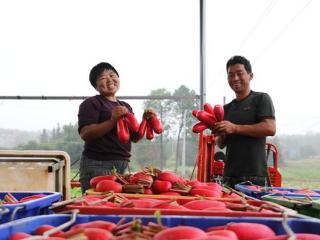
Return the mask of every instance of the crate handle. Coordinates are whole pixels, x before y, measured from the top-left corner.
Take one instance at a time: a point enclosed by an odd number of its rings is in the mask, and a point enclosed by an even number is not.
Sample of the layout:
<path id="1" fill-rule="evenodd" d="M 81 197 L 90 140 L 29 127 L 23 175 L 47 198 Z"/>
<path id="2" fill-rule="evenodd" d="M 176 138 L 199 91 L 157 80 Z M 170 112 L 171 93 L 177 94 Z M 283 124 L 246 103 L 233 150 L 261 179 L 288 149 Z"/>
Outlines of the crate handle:
<path id="1" fill-rule="evenodd" d="M 292 230 L 288 223 L 288 216 L 284 211 L 283 214 L 282 225 L 284 229 L 288 236 L 288 238 L 286 239 L 291 240 L 296 240 L 296 236 L 294 232 Z"/>
<path id="2" fill-rule="evenodd" d="M 10 210 L 9 209 L 2 206 L 0 206 L 0 216 L 4 215 L 8 213 L 9 213 Z"/>
<path id="3" fill-rule="evenodd" d="M 15 219 L 17 212 L 24 209 L 26 207 L 24 206 L 18 206 L 15 208 L 14 209 L 12 212 L 10 219 L 10 221 L 13 221 Z"/>
<path id="4" fill-rule="evenodd" d="M 50 235 L 62 230 L 70 226 L 76 222 L 77 214 L 78 216 L 79 210 L 77 209 L 75 209 L 71 211 L 67 211 L 64 213 L 71 213 L 71 217 L 70 220 L 58 226 L 43 233 L 44 238 L 45 237 L 49 237 Z"/>

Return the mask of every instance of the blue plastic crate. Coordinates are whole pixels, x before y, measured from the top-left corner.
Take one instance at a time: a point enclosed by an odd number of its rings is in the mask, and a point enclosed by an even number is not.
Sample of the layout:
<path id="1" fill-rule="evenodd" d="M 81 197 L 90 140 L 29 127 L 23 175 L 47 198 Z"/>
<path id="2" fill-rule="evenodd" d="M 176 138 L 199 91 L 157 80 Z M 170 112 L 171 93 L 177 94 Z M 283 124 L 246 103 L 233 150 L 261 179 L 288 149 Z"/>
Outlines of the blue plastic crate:
<path id="1" fill-rule="evenodd" d="M 265 191 L 256 191 L 248 188 L 249 186 L 253 186 L 252 185 L 244 184 L 237 184 L 236 186 L 235 184 L 235 189 L 242 192 L 248 196 L 259 199 L 263 198 L 261 197 L 263 196 L 275 193 L 268 189 Z M 289 193 L 278 193 L 287 196 L 293 196 L 302 197 L 306 196 L 306 195 L 295 193 L 293 192 L 302 189 L 296 188 L 286 188 L 276 187 L 272 187 L 273 190 L 283 191 L 287 191 Z M 317 193 L 317 195 L 309 195 L 312 196 L 316 196 L 320 197 L 320 190 L 318 189 L 309 189 Z"/>
<path id="2" fill-rule="evenodd" d="M 9 210 L 7 213 L 1 214 L 0 219 L 0 223 L 5 223 L 13 220 L 22 218 L 32 216 L 48 214 L 53 212 L 48 209 L 53 203 L 61 200 L 62 194 L 58 192 L 9 192 L 18 200 L 22 199 L 22 198 L 38 194 L 42 194 L 47 195 L 41 198 L 21 203 L 11 204 L 2 204 L 1 206 Z M 0 192 L 0 199 L 3 199 L 8 192 Z"/>
<path id="3" fill-rule="evenodd" d="M 202 217 L 180 216 L 168 216 L 164 217 L 161 217 L 162 224 L 171 227 L 180 225 L 197 227 L 204 230 L 213 226 L 220 226 L 232 222 L 243 222 L 258 223 L 266 225 L 273 229 L 277 235 L 285 234 L 285 231 L 282 225 L 282 219 L 278 218 L 264 218 L 242 217 Z M 0 240 L 6 240 L 13 234 L 17 232 L 25 232 L 31 234 L 34 230 L 36 228 L 41 225 L 46 224 L 57 226 L 67 222 L 71 219 L 71 215 L 61 214 L 54 214 L 52 215 L 45 215 L 25 218 L 0 225 Z M 296 233 L 305 233 L 320 234 L 320 222 L 312 218 L 305 219 L 289 218 L 287 221 L 291 229 Z M 85 223 L 92 221 L 99 220 L 110 221 L 116 223 L 120 221 L 124 216 L 117 216 L 113 215 L 109 216 L 95 215 L 78 215 L 75 220 L 74 224 Z M 125 217 L 127 221 L 139 218 L 143 224 L 147 224 L 149 222 L 156 222 L 156 217 L 140 216 L 126 216 Z"/>

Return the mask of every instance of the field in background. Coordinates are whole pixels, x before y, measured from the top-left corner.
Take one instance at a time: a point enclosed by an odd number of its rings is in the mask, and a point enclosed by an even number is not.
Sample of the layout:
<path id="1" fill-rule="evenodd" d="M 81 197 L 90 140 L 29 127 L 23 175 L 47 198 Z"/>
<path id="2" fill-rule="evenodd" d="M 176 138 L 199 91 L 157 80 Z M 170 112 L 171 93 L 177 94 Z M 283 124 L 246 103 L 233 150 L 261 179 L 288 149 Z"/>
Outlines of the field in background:
<path id="1" fill-rule="evenodd" d="M 285 161 L 285 165 L 280 168 L 280 171 L 282 175 L 282 187 L 296 187 L 301 188 L 320 189 L 320 159 L 305 159 L 303 160 Z"/>

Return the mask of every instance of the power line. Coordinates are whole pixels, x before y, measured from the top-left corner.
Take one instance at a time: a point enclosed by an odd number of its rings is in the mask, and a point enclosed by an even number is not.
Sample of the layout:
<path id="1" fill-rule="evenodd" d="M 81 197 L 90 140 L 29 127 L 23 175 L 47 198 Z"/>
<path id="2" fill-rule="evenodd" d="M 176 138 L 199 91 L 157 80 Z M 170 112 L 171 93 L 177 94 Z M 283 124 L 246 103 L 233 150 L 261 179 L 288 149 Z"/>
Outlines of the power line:
<path id="1" fill-rule="evenodd" d="M 255 24 L 247 34 L 246 36 L 239 45 L 238 50 L 237 48 L 236 52 L 239 52 L 254 33 L 262 23 L 268 16 L 276 4 L 277 0 L 274 0 L 270 2 L 270 3 L 265 9 L 259 17 Z"/>
<path id="2" fill-rule="evenodd" d="M 300 10 L 298 10 L 291 20 L 287 23 L 284 27 L 271 41 L 257 56 L 256 59 L 257 60 L 278 40 L 285 32 L 294 22 L 305 10 L 310 4 L 312 1 L 313 0 L 309 0 Z"/>

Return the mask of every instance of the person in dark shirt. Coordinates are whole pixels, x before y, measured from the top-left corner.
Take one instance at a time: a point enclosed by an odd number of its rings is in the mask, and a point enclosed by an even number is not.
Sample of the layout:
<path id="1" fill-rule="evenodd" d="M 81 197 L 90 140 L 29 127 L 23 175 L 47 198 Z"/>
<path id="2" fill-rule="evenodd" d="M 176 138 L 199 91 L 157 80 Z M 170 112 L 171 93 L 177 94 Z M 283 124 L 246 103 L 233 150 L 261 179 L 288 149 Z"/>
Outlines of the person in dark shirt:
<path id="1" fill-rule="evenodd" d="M 244 56 L 234 56 L 228 60 L 226 66 L 229 85 L 235 94 L 236 98 L 224 106 L 225 116 L 224 120 L 216 123 L 213 128 L 213 131 L 216 136 L 216 143 L 221 149 L 226 147 L 226 156 L 224 174 L 223 179 L 225 184 L 233 188 L 236 184 L 247 181 L 257 185 L 266 186 L 270 185 L 267 168 L 267 162 L 265 149 L 266 139 L 267 136 L 274 136 L 276 132 L 275 111 L 271 98 L 267 93 L 251 91 L 250 82 L 253 77 L 252 68 L 250 63 Z"/>
<path id="2" fill-rule="evenodd" d="M 128 143 L 122 143 L 118 138 L 116 125 L 118 118 L 129 112 L 134 113 L 131 107 L 127 102 L 118 100 L 116 96 L 120 86 L 119 75 L 115 68 L 110 63 L 102 62 L 92 68 L 90 72 L 89 79 L 90 83 L 100 94 L 86 99 L 79 105 L 78 120 L 78 131 L 81 137 L 84 141 L 84 148 L 80 162 L 80 178 L 81 188 L 83 193 L 90 188 L 90 179 L 96 176 L 110 174 L 115 168 L 118 173 L 123 174 L 127 168 L 130 157 L 131 145 L 131 141 L 135 142 L 139 141 L 138 134 L 134 132 L 130 132 L 130 139 Z"/>

